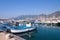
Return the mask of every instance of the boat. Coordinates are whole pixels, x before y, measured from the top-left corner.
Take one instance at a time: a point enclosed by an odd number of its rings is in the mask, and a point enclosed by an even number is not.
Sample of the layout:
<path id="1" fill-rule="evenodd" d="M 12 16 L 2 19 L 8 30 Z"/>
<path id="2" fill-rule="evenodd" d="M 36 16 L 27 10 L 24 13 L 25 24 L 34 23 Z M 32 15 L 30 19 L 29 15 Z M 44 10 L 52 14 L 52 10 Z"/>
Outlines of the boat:
<path id="1" fill-rule="evenodd" d="M 20 25 L 19 23 L 19 26 L 12 26 L 8 27 L 8 31 L 9 29 L 11 33 L 20 33 L 32 31 L 36 29 L 36 28 L 31 25 L 31 23 L 27 24 Z"/>

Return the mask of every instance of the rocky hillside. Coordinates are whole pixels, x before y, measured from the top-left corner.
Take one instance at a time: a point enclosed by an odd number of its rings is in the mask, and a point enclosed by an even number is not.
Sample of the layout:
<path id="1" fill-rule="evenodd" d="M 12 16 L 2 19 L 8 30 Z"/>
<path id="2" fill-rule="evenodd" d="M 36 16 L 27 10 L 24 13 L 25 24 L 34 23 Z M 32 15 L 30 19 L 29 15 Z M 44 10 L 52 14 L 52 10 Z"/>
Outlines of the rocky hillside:
<path id="1" fill-rule="evenodd" d="M 52 17 L 54 16 L 55 17 L 60 17 L 60 11 L 57 11 L 53 13 L 48 16 Z"/>
<path id="2" fill-rule="evenodd" d="M 60 11 L 57 11 L 48 15 L 44 14 L 36 15 L 21 15 L 17 17 L 13 18 L 14 19 L 23 19 L 30 18 L 41 17 L 60 17 Z"/>

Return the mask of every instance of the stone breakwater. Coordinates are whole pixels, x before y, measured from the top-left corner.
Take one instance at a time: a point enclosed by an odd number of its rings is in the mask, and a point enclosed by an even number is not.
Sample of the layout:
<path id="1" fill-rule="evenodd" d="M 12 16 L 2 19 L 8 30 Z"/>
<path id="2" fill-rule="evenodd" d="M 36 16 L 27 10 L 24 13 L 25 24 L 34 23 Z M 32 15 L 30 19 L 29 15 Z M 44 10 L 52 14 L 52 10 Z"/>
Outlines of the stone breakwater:
<path id="1" fill-rule="evenodd" d="M 1 32 L 0 35 L 0 40 L 25 40 L 25 39 L 15 35 L 9 33 Z"/>

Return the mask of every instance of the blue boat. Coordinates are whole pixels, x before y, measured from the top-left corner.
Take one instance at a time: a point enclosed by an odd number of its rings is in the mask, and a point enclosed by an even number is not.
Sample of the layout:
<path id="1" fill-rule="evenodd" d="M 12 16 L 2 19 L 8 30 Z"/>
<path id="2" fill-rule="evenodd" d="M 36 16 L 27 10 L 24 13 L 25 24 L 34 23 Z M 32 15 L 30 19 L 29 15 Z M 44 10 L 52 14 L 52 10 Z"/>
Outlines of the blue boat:
<path id="1" fill-rule="evenodd" d="M 0 25 L 0 31 L 6 31 L 7 29 L 7 27 L 3 25 Z"/>
<path id="2" fill-rule="evenodd" d="M 9 29 L 11 33 L 19 33 L 31 31 L 36 29 L 36 27 L 33 27 L 31 24 L 31 23 L 28 24 L 16 26 L 11 26 L 7 27 L 8 31 Z"/>

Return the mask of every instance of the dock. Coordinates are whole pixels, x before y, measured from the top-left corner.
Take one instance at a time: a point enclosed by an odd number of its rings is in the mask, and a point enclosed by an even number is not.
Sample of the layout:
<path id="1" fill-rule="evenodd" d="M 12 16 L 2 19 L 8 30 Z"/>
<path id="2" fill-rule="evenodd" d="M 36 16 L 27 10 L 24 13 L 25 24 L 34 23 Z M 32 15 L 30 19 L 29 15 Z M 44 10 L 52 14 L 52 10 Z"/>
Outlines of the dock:
<path id="1" fill-rule="evenodd" d="M 13 34 L 7 33 L 7 34 L 3 32 L 0 32 L 0 40 L 27 40 L 23 38 L 15 35 Z M 9 37 L 10 34 L 11 37 Z"/>

